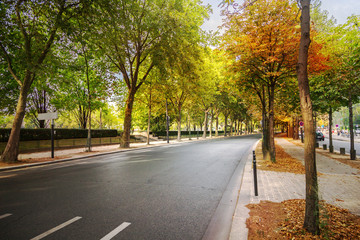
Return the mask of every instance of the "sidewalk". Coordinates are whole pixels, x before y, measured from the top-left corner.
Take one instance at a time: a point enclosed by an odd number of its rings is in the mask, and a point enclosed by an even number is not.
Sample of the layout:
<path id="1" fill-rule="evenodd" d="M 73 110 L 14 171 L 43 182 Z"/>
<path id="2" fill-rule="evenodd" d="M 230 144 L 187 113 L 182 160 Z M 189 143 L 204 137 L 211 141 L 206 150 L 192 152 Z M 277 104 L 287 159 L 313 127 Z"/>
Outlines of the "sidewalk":
<path id="1" fill-rule="evenodd" d="M 283 172 L 266 171 L 260 170 L 257 171 L 258 187 L 258 196 L 254 196 L 254 188 L 252 162 L 252 158 L 250 155 L 245 168 L 237 205 L 233 218 L 232 228 L 229 239 L 232 240 L 247 239 L 248 233 L 246 226 L 246 220 L 249 216 L 249 209 L 244 206 L 250 203 L 258 203 L 262 200 L 266 200 L 275 202 L 279 202 L 290 199 L 305 199 L 305 175 Z M 360 215 L 360 184 L 360 171 L 326 156 L 317 153 L 316 158 L 318 172 L 323 173 L 318 177 L 319 189 L 319 198 L 329 203 L 339 207 L 347 209 L 352 213 Z M 284 148 L 285 151 L 293 157 L 303 161 L 304 151 L 303 147 L 295 145 L 284 138 L 276 138 L 277 144 Z"/>

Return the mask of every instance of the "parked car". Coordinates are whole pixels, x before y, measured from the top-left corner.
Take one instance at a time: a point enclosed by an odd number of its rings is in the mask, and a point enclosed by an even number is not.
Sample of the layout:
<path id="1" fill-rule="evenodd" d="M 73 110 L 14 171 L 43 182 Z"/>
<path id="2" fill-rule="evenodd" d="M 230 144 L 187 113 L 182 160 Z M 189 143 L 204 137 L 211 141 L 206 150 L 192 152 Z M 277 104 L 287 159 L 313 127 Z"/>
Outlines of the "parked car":
<path id="1" fill-rule="evenodd" d="M 325 138 L 322 132 L 316 132 L 316 139 L 322 141 L 324 141 Z"/>

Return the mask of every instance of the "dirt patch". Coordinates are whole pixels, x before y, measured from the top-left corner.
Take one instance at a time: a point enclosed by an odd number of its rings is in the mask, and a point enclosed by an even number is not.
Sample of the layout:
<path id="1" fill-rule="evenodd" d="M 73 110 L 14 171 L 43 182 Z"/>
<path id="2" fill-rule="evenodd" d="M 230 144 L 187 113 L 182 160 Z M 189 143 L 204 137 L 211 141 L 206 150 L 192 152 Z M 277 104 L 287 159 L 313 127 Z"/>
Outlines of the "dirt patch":
<path id="1" fill-rule="evenodd" d="M 246 206 L 250 209 L 250 217 L 248 218 L 246 223 L 249 230 L 248 239 L 317 239 L 360 239 L 360 217 L 350 213 L 346 210 L 337 207 L 323 202 L 320 203 L 320 230 L 321 232 L 319 236 L 314 236 L 304 230 L 303 225 L 305 210 L 305 200 L 301 199 L 293 199 L 278 203 L 266 201 L 262 201 L 258 204 L 250 204 Z"/>
<path id="2" fill-rule="evenodd" d="M 304 166 L 299 160 L 292 157 L 287 153 L 286 153 L 282 147 L 276 144 L 275 143 L 276 149 L 276 161 L 277 162 L 273 163 L 269 160 L 264 160 L 263 157 L 261 145 L 261 141 L 257 146 L 256 149 L 257 165 L 258 169 L 263 170 L 272 171 L 285 172 L 289 172 L 299 174 L 305 174 L 305 168 Z"/>

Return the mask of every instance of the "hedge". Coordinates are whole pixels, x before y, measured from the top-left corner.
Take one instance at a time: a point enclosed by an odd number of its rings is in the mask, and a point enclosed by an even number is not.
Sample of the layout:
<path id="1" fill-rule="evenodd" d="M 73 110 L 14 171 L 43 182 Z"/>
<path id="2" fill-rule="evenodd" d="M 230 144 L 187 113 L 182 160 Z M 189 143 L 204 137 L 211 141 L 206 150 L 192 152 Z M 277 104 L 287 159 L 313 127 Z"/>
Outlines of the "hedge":
<path id="1" fill-rule="evenodd" d="M 20 129 L 20 141 L 46 140 L 51 140 L 51 129 Z M 88 130 L 86 129 L 65 129 L 55 128 L 55 139 L 62 139 L 83 138 L 87 138 Z M 95 138 L 106 137 L 115 137 L 119 135 L 117 130 L 111 129 L 95 129 L 91 131 L 91 137 Z M 10 135 L 11 129 L 0 129 L 0 142 L 7 142 Z"/>
<path id="2" fill-rule="evenodd" d="M 166 131 L 155 131 L 157 132 L 152 132 L 153 136 L 158 137 L 162 137 L 167 136 Z M 194 135 L 198 133 L 200 137 L 203 133 L 203 131 L 195 131 L 191 130 L 191 135 Z M 178 132 L 179 131 L 169 131 L 169 136 L 177 136 Z M 189 135 L 189 131 L 181 131 L 181 136 L 187 136 Z M 224 131 L 218 131 L 219 136 L 220 135 L 224 134 Z M 212 134 L 215 135 L 215 131 L 212 131 Z M 211 133 L 209 132 L 211 131 L 207 131 L 207 134 Z"/>

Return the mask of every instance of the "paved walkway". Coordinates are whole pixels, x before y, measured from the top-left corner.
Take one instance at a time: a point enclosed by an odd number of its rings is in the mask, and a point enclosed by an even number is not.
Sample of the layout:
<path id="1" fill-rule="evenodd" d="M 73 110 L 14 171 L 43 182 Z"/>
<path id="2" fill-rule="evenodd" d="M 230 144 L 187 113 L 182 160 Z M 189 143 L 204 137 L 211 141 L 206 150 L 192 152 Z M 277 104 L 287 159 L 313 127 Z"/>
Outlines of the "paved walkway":
<path id="1" fill-rule="evenodd" d="M 233 218 L 233 222 L 230 237 L 231 240 L 247 239 L 248 231 L 246 227 L 246 220 L 249 216 L 249 209 L 244 206 L 250 203 L 258 203 L 262 200 L 266 200 L 275 202 L 279 202 L 289 199 L 305 199 L 305 174 L 296 174 L 290 173 L 258 170 L 258 196 L 254 196 L 254 188 L 252 162 L 252 158 L 250 155 L 246 164 L 238 202 Z M 329 203 L 344 208 L 348 209 L 355 214 L 360 215 L 360 171 L 321 154 L 317 154 L 317 169 L 321 174 L 318 179 L 319 183 L 319 197 Z M 294 144 L 283 138 L 276 138 L 277 144 L 283 147 L 285 151 L 293 157 L 303 161 L 304 151 L 303 147 Z"/>

